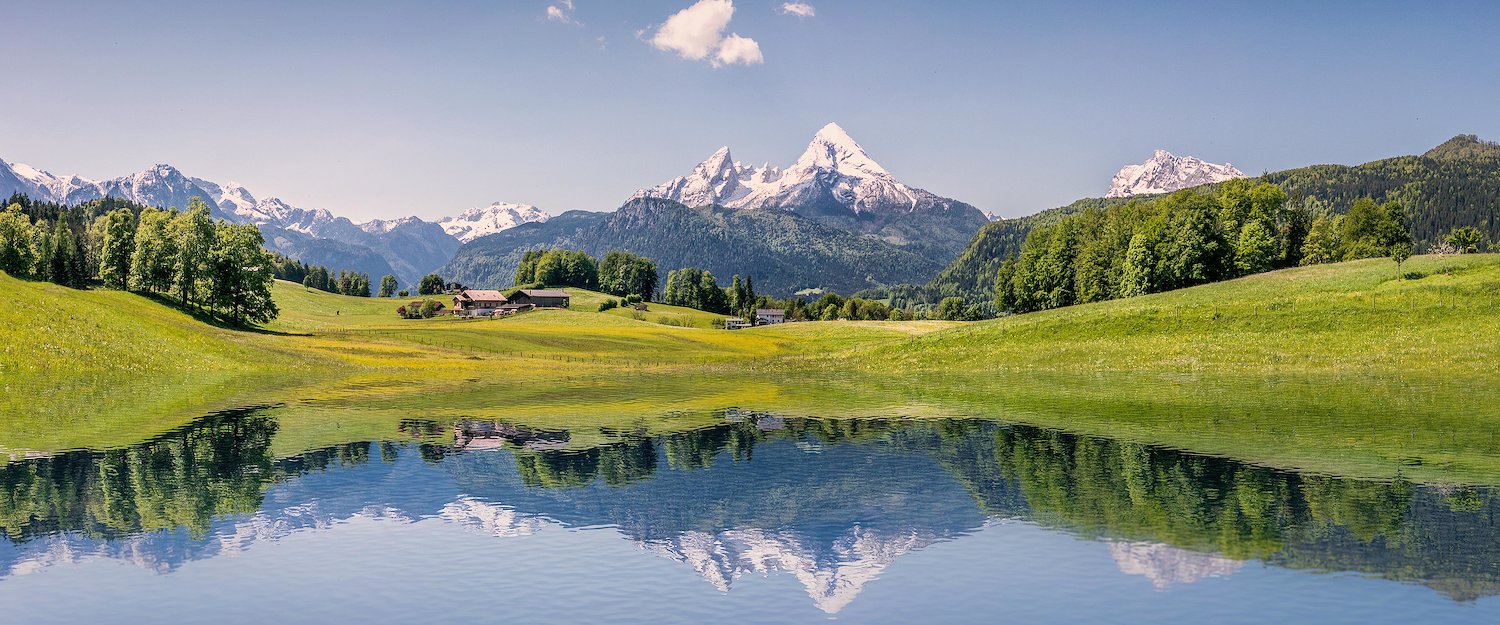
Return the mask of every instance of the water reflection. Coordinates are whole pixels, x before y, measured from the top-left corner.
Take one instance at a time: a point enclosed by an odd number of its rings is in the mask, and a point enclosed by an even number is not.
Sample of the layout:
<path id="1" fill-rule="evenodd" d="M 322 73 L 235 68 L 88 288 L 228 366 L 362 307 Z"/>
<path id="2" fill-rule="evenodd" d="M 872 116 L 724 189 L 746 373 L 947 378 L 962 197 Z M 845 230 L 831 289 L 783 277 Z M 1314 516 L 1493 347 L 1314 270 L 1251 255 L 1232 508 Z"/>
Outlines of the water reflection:
<path id="1" fill-rule="evenodd" d="M 221 413 L 130 448 L 20 460 L 0 467 L 0 578 L 33 573 L 60 563 L 108 557 L 169 573 L 187 562 L 240 552 L 258 543 L 365 517 L 410 523 L 441 519 L 495 537 L 528 536 L 549 527 L 606 527 L 650 553 L 682 563 L 723 592 L 747 574 L 790 575 L 824 613 L 842 611 L 905 554 L 962 537 L 995 523 L 1018 520 L 1102 542 L 1120 573 L 1143 576 L 1159 588 L 1237 574 L 1249 559 L 1291 569 L 1352 572 L 1426 585 L 1458 601 L 1500 594 L 1500 506 L 1491 490 L 1365 481 L 1283 472 L 1218 458 L 984 420 L 819 419 L 723 411 L 717 425 L 654 436 L 617 430 L 540 430 L 502 421 L 403 421 L 393 438 L 427 442 L 362 441 L 276 459 L 270 449 L 278 427 L 272 411 Z"/>

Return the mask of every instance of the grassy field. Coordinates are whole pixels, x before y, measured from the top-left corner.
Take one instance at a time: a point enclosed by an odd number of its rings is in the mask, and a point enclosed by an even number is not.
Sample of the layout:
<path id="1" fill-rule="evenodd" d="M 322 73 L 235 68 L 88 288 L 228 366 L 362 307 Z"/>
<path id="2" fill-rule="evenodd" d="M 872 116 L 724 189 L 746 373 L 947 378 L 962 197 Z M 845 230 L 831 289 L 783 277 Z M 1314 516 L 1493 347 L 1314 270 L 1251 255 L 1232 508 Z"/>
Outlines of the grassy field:
<path id="1" fill-rule="evenodd" d="M 671 430 L 714 421 L 718 410 L 729 407 L 823 416 L 958 416 L 1002 419 L 1234 457 L 1271 466 L 1358 476 L 1478 483 L 1500 483 L 1500 381 L 1494 364 L 1500 355 L 1500 256 L 1417 257 L 1404 266 L 1412 279 L 1395 280 L 1393 263 L 1382 259 L 1288 270 L 1163 294 L 980 322 L 815 322 L 730 331 L 709 329 L 718 315 L 654 304 L 640 320 L 629 310 L 593 313 L 605 295 L 575 290 L 573 310 L 542 310 L 496 320 L 400 320 L 393 311 L 402 301 L 337 296 L 279 282 L 273 289 L 283 315 L 259 332 L 219 328 L 149 298 L 119 292 L 79 291 L 0 276 L 8 306 L 0 307 L 0 387 L 0 454 L 125 445 L 215 410 L 248 405 L 275 405 L 282 427 L 276 447 L 287 453 L 336 443 L 392 436 L 407 419 L 481 418 L 576 430 L 573 442 L 585 446 L 610 439 L 612 432 Z"/>
<path id="2" fill-rule="evenodd" d="M 1182 372 L 1415 374 L 1495 377 L 1500 344 L 1500 255 L 1416 257 L 1402 267 L 1415 278 L 1397 280 L 1391 260 L 1377 259 L 1290 269 L 1160 294 L 1071 307 L 993 320 L 896 342 L 821 356 L 818 365 L 829 367 L 923 370 L 1016 371 L 1020 370 Z"/>

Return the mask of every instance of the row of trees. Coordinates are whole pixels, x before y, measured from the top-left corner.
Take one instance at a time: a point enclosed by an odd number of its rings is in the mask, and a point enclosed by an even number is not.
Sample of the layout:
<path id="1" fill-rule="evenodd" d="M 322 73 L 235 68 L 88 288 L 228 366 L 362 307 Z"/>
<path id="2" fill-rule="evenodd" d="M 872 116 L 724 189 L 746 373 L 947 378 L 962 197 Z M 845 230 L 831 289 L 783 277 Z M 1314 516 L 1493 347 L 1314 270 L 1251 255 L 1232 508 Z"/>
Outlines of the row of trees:
<path id="1" fill-rule="evenodd" d="M 1302 250 L 1301 264 L 1317 264 L 1376 257 L 1410 255 L 1413 241 L 1405 213 L 1399 203 L 1391 202 L 1379 205 L 1369 198 L 1362 198 L 1355 201 L 1346 214 L 1333 216 L 1325 214 L 1314 219 Z"/>
<path id="2" fill-rule="evenodd" d="M 1392 202 L 1380 207 L 1368 199 L 1357 202 L 1346 215 L 1328 217 L 1326 209 L 1311 201 L 1288 204 L 1286 194 L 1276 185 L 1238 180 L 1223 183 L 1217 195 L 1188 189 L 1153 201 L 1136 201 L 1101 209 L 1090 209 L 1031 230 L 1017 257 L 1001 264 L 995 283 L 996 305 L 1001 312 L 1025 312 L 1164 291 L 1291 266 L 1389 255 L 1402 246 L 1409 253 L 1412 239 L 1400 206 Z"/>
<path id="3" fill-rule="evenodd" d="M 727 315 L 730 311 L 730 298 L 724 289 L 720 287 L 711 272 L 691 267 L 669 271 L 663 296 L 663 304 L 693 308 Z"/>
<path id="4" fill-rule="evenodd" d="M 13 275 L 43 279 L 79 289 L 95 279 L 108 288 L 137 291 L 174 298 L 184 306 L 199 309 L 231 323 L 265 322 L 279 314 L 270 294 L 273 259 L 262 247 L 263 237 L 254 225 L 237 225 L 211 219 L 207 205 L 193 197 L 186 212 L 124 206 L 88 219 L 93 205 L 72 209 L 50 205 L 38 205 L 55 216 L 53 221 L 33 220 L 21 203 L 13 203 L 0 214 L 0 269 Z"/>
<path id="5" fill-rule="evenodd" d="M 333 272 L 328 267 L 310 264 L 271 251 L 273 276 L 278 279 L 301 284 L 308 288 L 344 295 L 367 297 L 371 296 L 371 282 L 368 274 L 344 270 Z M 380 297 L 392 297 L 396 295 L 397 280 L 392 274 L 382 277 Z"/>
<path id="6" fill-rule="evenodd" d="M 606 293 L 618 296 L 636 295 L 649 300 L 656 293 L 659 277 L 657 264 L 649 258 L 621 251 L 610 251 L 598 265 L 598 289 Z"/>
<path id="7" fill-rule="evenodd" d="M 568 286 L 587 289 L 597 289 L 599 282 L 599 268 L 594 259 L 584 252 L 569 250 L 532 250 L 525 253 L 517 269 L 515 280 L 517 286 L 533 284 L 541 284 L 551 286 Z"/>

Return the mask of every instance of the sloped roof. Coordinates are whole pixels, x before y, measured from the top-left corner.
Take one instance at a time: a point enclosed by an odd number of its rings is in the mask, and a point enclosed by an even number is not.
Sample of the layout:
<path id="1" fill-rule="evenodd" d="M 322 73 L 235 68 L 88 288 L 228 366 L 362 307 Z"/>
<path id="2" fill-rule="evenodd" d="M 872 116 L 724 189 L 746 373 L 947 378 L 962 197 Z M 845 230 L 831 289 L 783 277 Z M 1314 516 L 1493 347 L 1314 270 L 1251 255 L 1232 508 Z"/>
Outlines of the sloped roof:
<path id="1" fill-rule="evenodd" d="M 481 301 L 507 301 L 507 298 L 499 290 L 487 290 L 470 289 L 462 291 L 460 295 L 466 299 Z"/>
<path id="2" fill-rule="evenodd" d="M 530 289 L 520 291 L 530 297 L 555 298 L 566 298 L 571 297 L 569 293 L 565 291 L 556 289 Z"/>

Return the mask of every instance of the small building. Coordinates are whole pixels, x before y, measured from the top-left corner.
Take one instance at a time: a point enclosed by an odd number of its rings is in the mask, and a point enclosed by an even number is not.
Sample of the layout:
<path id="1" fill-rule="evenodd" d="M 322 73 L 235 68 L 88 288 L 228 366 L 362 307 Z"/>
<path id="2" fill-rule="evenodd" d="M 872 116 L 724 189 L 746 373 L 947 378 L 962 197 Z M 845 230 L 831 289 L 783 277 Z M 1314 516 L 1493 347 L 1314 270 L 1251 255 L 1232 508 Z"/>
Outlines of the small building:
<path id="1" fill-rule="evenodd" d="M 530 304 L 539 308 L 568 308 L 570 304 L 570 295 L 566 291 L 555 289 L 523 289 L 512 294 L 508 303 L 519 304 Z"/>
<path id="2" fill-rule="evenodd" d="M 755 317 L 754 321 L 756 325 L 763 325 L 780 324 L 785 322 L 785 309 L 757 309 L 755 312 Z"/>
<path id="3" fill-rule="evenodd" d="M 528 303 L 507 303 L 496 309 L 496 314 L 502 316 L 507 316 L 522 312 L 526 312 L 535 308 L 535 305 Z"/>
<path id="4" fill-rule="evenodd" d="M 459 292 L 453 296 L 453 314 L 461 316 L 492 316 L 502 306 L 508 303 L 507 299 L 499 290 L 486 290 L 466 289 Z"/>
<path id="5" fill-rule="evenodd" d="M 727 330 L 737 330 L 752 327 L 752 323 L 742 318 L 733 317 L 723 319 L 723 327 Z"/>

